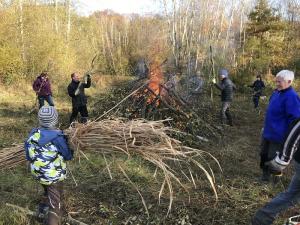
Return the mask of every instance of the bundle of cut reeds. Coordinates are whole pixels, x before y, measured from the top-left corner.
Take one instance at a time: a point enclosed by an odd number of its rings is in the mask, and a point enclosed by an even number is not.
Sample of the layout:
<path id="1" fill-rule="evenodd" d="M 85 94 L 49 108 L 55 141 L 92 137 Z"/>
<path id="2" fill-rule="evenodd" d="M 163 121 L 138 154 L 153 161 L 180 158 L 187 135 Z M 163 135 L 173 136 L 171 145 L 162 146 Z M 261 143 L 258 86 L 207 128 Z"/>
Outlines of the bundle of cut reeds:
<path id="1" fill-rule="evenodd" d="M 17 145 L 5 148 L 0 151 L 0 169 L 8 169 L 13 168 L 20 164 L 24 163 L 26 161 L 25 156 L 25 152 L 23 146 L 25 145 L 21 144 L 17 144 Z"/>
<path id="2" fill-rule="evenodd" d="M 192 183 L 196 188 L 196 178 L 200 172 L 205 174 L 209 181 L 214 192 L 217 198 L 217 193 L 214 184 L 215 183 L 212 171 L 209 167 L 204 166 L 203 156 L 208 155 L 218 163 L 218 162 L 213 156 L 206 152 L 201 150 L 183 146 L 181 142 L 169 136 L 170 132 L 176 132 L 171 128 L 164 125 L 164 121 L 148 121 L 141 119 L 127 121 L 127 120 L 119 118 L 120 119 L 107 119 L 90 123 L 86 125 L 76 124 L 73 128 L 69 128 L 66 132 L 69 137 L 69 141 L 77 153 L 81 153 L 85 156 L 85 152 L 91 151 L 103 154 L 124 154 L 130 157 L 140 157 L 145 161 L 155 166 L 156 170 L 161 172 L 162 182 L 159 194 L 159 200 L 163 192 L 167 190 L 170 200 L 169 211 L 172 205 L 174 188 L 173 184 L 176 183 L 185 190 L 188 191 L 185 186 L 186 182 Z M 123 168 L 118 166 L 127 179 L 129 179 Z"/>
<path id="3" fill-rule="evenodd" d="M 217 198 L 217 193 L 214 185 L 215 183 L 212 171 L 202 156 L 207 155 L 212 158 L 218 163 L 218 162 L 213 156 L 206 152 L 201 150 L 183 146 L 181 142 L 169 136 L 170 132 L 174 132 L 172 128 L 164 126 L 164 121 L 147 121 L 142 119 L 132 120 L 129 121 L 121 118 L 117 119 L 107 119 L 81 124 L 78 123 L 64 131 L 69 137 L 69 142 L 76 153 L 77 158 L 82 154 L 87 158 L 86 153 L 91 152 L 104 156 L 109 154 L 115 156 L 122 154 L 126 155 L 128 158 L 133 157 L 139 157 L 147 163 L 154 165 L 154 172 L 159 175 L 161 186 L 159 193 L 159 200 L 163 193 L 167 191 L 170 200 L 169 207 L 170 211 L 174 194 L 174 183 L 176 183 L 187 192 L 186 183 L 190 183 L 196 187 L 199 172 L 204 172 Z M 22 144 L 0 150 L 0 169 L 7 168 L 12 168 L 25 161 L 25 156 Z M 119 164 L 118 167 L 131 184 L 134 185 L 122 167 Z M 142 198 L 146 211 L 148 210 L 142 196 L 137 187 L 135 186 Z M 109 175 L 112 177 L 109 167 L 108 169 Z"/>

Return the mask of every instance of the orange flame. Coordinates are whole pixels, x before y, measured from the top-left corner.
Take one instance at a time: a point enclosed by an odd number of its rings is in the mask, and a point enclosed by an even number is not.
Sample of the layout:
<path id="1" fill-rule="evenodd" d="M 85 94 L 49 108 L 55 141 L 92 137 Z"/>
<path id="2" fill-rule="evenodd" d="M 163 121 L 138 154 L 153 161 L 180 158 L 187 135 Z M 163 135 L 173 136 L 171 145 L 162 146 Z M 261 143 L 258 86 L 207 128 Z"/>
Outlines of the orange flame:
<path id="1" fill-rule="evenodd" d="M 163 75 L 162 70 L 158 64 L 154 64 L 154 63 L 150 65 L 150 72 L 148 78 L 149 78 L 149 82 L 148 87 L 152 92 L 147 102 L 149 104 L 155 99 L 157 95 L 160 95 L 161 91 L 161 86 L 160 86 L 163 82 Z M 159 101 L 158 100 L 156 104 L 159 105 Z"/>

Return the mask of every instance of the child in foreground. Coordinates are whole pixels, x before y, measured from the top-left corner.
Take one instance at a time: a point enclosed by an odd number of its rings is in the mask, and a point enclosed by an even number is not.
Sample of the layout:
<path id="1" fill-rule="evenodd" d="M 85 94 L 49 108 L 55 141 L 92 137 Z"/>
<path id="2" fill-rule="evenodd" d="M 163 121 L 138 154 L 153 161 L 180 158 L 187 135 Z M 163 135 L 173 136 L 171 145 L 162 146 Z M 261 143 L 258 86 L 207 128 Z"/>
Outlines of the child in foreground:
<path id="1" fill-rule="evenodd" d="M 73 156 L 72 151 L 68 146 L 66 137 L 63 132 L 63 131 L 56 128 L 58 121 L 58 114 L 56 110 L 53 106 L 42 106 L 38 113 L 39 127 L 37 128 L 33 128 L 29 135 L 28 139 L 25 142 L 26 159 L 30 162 L 30 169 L 33 176 L 42 186 L 44 190 L 43 196 L 39 205 L 39 217 L 44 217 L 44 224 L 51 225 L 61 225 L 62 207 L 62 200 L 63 188 L 62 181 L 66 179 L 67 169 L 65 160 L 71 160 Z"/>

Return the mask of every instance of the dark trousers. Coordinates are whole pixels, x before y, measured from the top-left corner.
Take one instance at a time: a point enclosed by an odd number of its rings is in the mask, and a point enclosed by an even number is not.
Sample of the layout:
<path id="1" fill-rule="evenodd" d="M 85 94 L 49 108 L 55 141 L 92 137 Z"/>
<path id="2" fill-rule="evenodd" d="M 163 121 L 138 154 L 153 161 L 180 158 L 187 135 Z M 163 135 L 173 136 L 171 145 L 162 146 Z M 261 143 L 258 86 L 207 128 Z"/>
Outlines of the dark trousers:
<path id="1" fill-rule="evenodd" d="M 270 176 L 269 168 L 265 163 L 269 161 L 274 159 L 276 156 L 278 154 L 276 153 L 281 151 L 283 147 L 283 145 L 279 143 L 274 142 L 264 139 L 262 139 L 261 144 L 261 150 L 260 155 L 261 159 L 260 163 L 260 167 L 263 171 L 263 172 L 266 176 Z"/>
<path id="2" fill-rule="evenodd" d="M 44 107 L 44 101 L 48 101 L 46 102 L 50 105 L 48 106 L 54 106 L 54 103 L 51 95 L 47 95 L 49 96 L 38 96 L 39 106 L 40 109 L 43 105 Z"/>
<path id="3" fill-rule="evenodd" d="M 259 106 L 259 102 L 260 96 L 254 95 L 253 98 L 254 108 L 257 108 Z"/>
<path id="4" fill-rule="evenodd" d="M 43 185 L 44 190 L 44 194 L 41 202 L 40 205 L 45 205 L 49 208 L 48 213 L 45 217 L 45 221 L 44 221 L 46 225 L 61 225 L 62 209 L 63 188 L 63 186 L 62 182 L 60 182 L 50 185 Z"/>
<path id="5" fill-rule="evenodd" d="M 226 124 L 227 119 L 228 121 L 228 123 L 231 127 L 233 124 L 232 117 L 230 111 L 229 112 L 230 102 L 222 102 L 221 115 L 220 114 L 221 118 L 221 122 L 222 124 Z"/>
<path id="6" fill-rule="evenodd" d="M 70 117 L 70 124 L 74 121 L 75 121 L 78 115 L 79 112 L 81 116 L 81 121 L 82 123 L 86 123 L 88 118 L 88 112 L 87 107 L 85 104 L 84 106 L 74 107 L 73 105 L 72 109 L 72 113 Z"/>

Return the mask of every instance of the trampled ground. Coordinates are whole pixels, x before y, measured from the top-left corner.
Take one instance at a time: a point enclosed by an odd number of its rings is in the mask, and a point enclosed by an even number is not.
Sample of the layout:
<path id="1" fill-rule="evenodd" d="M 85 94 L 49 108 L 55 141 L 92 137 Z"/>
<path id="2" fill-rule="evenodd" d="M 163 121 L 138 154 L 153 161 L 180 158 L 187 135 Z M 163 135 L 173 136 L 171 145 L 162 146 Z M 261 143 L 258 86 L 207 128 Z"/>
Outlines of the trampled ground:
<path id="1" fill-rule="evenodd" d="M 143 195 L 149 211 L 149 218 L 146 213 L 141 200 L 135 189 L 122 174 L 118 173 L 115 167 L 110 167 L 114 175 L 110 180 L 103 157 L 88 153 L 89 161 L 84 159 L 72 161 L 69 166 L 74 179 L 70 176 L 65 183 L 65 208 L 75 218 L 88 224 L 166 224 L 171 225 L 176 224 L 185 225 L 189 224 L 198 225 L 249 225 L 250 216 L 261 206 L 286 187 L 290 178 L 291 168 L 288 169 L 279 183 L 275 185 L 267 185 L 259 182 L 260 171 L 258 167 L 259 157 L 258 153 L 259 147 L 260 131 L 262 127 L 264 110 L 268 102 L 263 102 L 260 112 L 252 109 L 251 96 L 243 94 L 237 94 L 232 107 L 235 125 L 231 127 L 226 126 L 222 128 L 222 134 L 217 141 L 211 141 L 207 144 L 199 143 L 198 147 L 211 153 L 218 159 L 222 167 L 222 173 L 212 161 L 211 166 L 215 173 L 218 200 L 217 202 L 205 178 L 199 178 L 196 189 L 190 189 L 190 198 L 184 192 L 176 193 L 171 213 L 167 216 L 168 203 L 168 195 L 163 195 L 160 204 L 158 204 L 158 192 L 160 185 L 151 172 L 148 166 L 138 158 L 131 159 L 123 158 L 117 159 L 126 171 L 130 178 L 138 187 Z M 13 210 L 5 205 L 6 202 L 34 210 L 39 200 L 39 196 L 42 192 L 40 186 L 32 179 L 25 166 L 20 166 L 16 169 L 0 171 L 0 225 L 38 224 L 35 220 Z M 24 96 L 25 100 L 18 102 L 16 96 L 11 96 L 0 104 L 0 147 L 6 147 L 13 143 L 18 143 L 22 142 L 31 128 L 37 124 L 35 114 L 27 114 L 33 103 L 32 96 Z M 64 103 L 70 101 L 64 94 L 56 98 L 61 119 L 62 127 L 66 127 L 71 104 Z M 105 99 L 107 94 L 97 94 L 97 87 L 91 92 L 95 95 L 90 99 L 90 105 L 101 99 Z M 280 217 L 276 224 L 283 224 L 283 218 L 296 214 L 298 209 L 292 209 Z M 218 99 L 216 99 L 211 112 L 216 118 L 218 115 Z M 108 107 L 103 103 L 104 107 Z"/>

